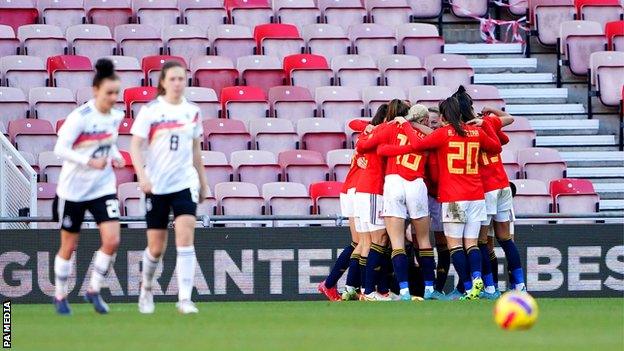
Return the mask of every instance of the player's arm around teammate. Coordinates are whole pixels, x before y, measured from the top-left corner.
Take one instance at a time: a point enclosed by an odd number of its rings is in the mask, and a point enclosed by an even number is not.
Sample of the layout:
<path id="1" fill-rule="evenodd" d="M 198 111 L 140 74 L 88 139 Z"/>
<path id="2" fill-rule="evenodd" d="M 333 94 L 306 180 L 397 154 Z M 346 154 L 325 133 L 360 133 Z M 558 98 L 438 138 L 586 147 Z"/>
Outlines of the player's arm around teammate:
<path id="1" fill-rule="evenodd" d="M 202 202 L 205 197 L 207 187 L 201 159 L 200 148 L 202 129 L 199 107 L 187 101 L 184 97 L 187 78 L 186 71 L 179 63 L 170 61 L 163 65 L 158 85 L 159 97 L 142 108 L 133 125 L 132 132 L 131 153 L 133 162 L 141 188 L 145 195 L 146 220 L 147 224 L 147 247 L 143 256 L 143 266 L 141 287 L 139 299 L 139 312 L 144 313 L 154 313 L 154 307 L 152 289 L 155 271 L 166 249 L 170 211 L 174 216 L 175 240 L 177 254 L 176 269 L 178 281 L 178 311 L 184 314 L 199 312 L 191 300 L 196 262 L 194 243 L 197 204 Z M 148 144 L 144 160 L 142 147 L 145 142 Z"/>
<path id="2" fill-rule="evenodd" d="M 124 161 L 116 146 L 117 130 L 124 113 L 113 108 L 120 90 L 120 81 L 114 71 L 113 63 L 108 60 L 99 60 L 96 64 L 96 73 L 92 85 L 94 98 L 70 113 L 60 130 L 54 152 L 64 160 L 58 182 L 57 193 L 54 203 L 53 213 L 61 222 L 61 245 L 54 261 L 55 283 L 55 295 L 54 299 L 56 310 L 59 314 L 70 314 L 71 310 L 67 301 L 68 287 L 67 280 L 71 270 L 70 258 L 78 243 L 80 229 L 87 210 L 92 214 L 98 226 L 101 239 L 101 246 L 95 255 L 93 269 L 85 299 L 93 304 L 96 312 L 103 314 L 109 312 L 109 307 L 100 295 L 100 289 L 103 281 L 114 261 L 120 239 L 119 208 L 116 192 L 116 182 L 113 167 L 125 167 Z"/>

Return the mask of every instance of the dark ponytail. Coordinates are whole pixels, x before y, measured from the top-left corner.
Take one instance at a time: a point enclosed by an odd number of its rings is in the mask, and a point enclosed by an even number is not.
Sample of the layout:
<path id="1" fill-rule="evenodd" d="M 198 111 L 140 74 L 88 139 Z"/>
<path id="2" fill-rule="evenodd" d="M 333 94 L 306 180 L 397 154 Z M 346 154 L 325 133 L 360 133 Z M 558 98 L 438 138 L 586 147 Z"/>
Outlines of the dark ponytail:
<path id="1" fill-rule="evenodd" d="M 163 64 L 163 65 L 160 72 L 157 89 L 158 96 L 163 96 L 166 92 L 162 84 L 162 82 L 166 77 L 167 71 L 172 68 L 179 67 L 184 68 L 184 67 L 180 62 L 176 61 L 168 61 Z"/>
<path id="2" fill-rule="evenodd" d="M 113 63 L 111 60 L 102 58 L 97 61 L 95 66 L 96 72 L 92 82 L 92 87 L 99 87 L 103 81 L 107 79 L 115 81 L 119 79 L 115 72 Z"/>
<path id="3" fill-rule="evenodd" d="M 460 108 L 458 100 L 454 97 L 450 97 L 440 103 L 439 107 L 440 113 L 443 117 L 445 121 L 452 125 L 457 134 L 461 136 L 466 136 L 466 131 L 462 128 L 461 115 Z"/>
<path id="4" fill-rule="evenodd" d="M 452 96 L 458 100 L 459 106 L 462 121 L 467 122 L 475 118 L 473 107 L 473 101 L 471 97 L 468 93 L 463 85 L 460 85 L 458 89 Z"/>
<path id="5" fill-rule="evenodd" d="M 395 117 L 400 116 L 407 116 L 409 111 L 409 107 L 403 100 L 397 99 L 392 99 L 388 105 L 388 109 L 385 120 L 388 122 L 394 120 Z"/>
<path id="6" fill-rule="evenodd" d="M 380 105 L 377 110 L 374 116 L 371 120 L 371 125 L 375 126 L 380 124 L 383 123 L 387 114 L 388 108 L 388 104 L 384 103 L 385 104 Z"/>

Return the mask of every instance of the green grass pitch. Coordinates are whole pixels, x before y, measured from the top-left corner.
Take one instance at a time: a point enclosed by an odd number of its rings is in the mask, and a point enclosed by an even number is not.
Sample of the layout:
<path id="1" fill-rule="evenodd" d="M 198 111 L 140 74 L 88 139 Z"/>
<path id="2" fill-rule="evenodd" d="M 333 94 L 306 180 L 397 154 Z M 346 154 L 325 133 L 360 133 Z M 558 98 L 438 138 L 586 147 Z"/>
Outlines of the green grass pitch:
<path id="1" fill-rule="evenodd" d="M 624 350 L 624 298 L 603 299 L 538 299 L 540 314 L 537 325 L 529 331 L 515 332 L 499 330 L 492 320 L 493 303 L 489 301 L 465 302 L 362 302 L 340 303 L 318 302 L 247 302 L 199 303 L 199 315 L 183 316 L 178 314 L 173 303 L 159 303 L 154 315 L 142 315 L 137 312 L 135 304 L 113 304 L 110 315 L 98 316 L 85 304 L 72 304 L 74 315 L 67 317 L 54 315 L 52 305 L 13 305 L 13 349 L 43 351 L 96 350 L 176 350 L 390 350 L 399 347 L 409 350 L 498 350 L 599 351 Z"/>

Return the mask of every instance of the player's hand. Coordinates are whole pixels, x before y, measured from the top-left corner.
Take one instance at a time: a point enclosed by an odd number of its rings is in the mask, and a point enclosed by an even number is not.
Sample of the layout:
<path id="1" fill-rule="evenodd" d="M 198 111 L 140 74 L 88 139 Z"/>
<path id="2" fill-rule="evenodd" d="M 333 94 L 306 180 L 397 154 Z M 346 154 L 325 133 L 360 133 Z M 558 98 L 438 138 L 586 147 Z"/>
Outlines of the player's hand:
<path id="1" fill-rule="evenodd" d="M 475 118 L 467 122 L 467 124 L 478 126 L 480 127 L 483 123 L 483 119 L 479 118 Z"/>
<path id="2" fill-rule="evenodd" d="M 101 170 L 105 168 L 108 162 L 107 158 L 106 157 L 102 157 L 100 158 L 93 158 L 89 160 L 87 165 L 92 168 L 96 169 Z"/>
<path id="3" fill-rule="evenodd" d="M 139 185 L 142 191 L 146 194 L 151 194 L 152 189 L 152 185 L 150 181 L 148 180 L 139 180 Z"/>
<path id="4" fill-rule="evenodd" d="M 394 118 L 394 122 L 395 121 L 400 125 L 401 125 L 406 122 L 408 121 L 403 117 L 402 116 L 398 116 Z"/>
<path id="5" fill-rule="evenodd" d="M 495 113 L 496 109 L 493 108 L 489 106 L 484 106 L 481 112 L 484 115 L 489 115 L 487 114 Z"/>
<path id="6" fill-rule="evenodd" d="M 356 162 L 358 167 L 364 169 L 368 168 L 367 167 L 367 162 L 366 158 L 362 157 L 359 157 Z"/>
<path id="7" fill-rule="evenodd" d="M 124 158 L 117 159 L 113 158 L 112 161 L 112 163 L 113 167 L 118 168 L 123 168 L 126 166 Z"/>

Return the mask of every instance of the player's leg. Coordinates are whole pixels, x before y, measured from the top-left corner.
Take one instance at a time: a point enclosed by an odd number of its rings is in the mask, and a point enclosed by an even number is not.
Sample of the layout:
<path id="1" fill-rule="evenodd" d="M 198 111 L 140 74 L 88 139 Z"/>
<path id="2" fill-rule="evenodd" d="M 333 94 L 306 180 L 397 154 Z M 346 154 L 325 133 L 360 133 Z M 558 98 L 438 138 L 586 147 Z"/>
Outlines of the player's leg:
<path id="1" fill-rule="evenodd" d="M 387 234 L 385 234 L 382 239 L 381 245 L 384 249 L 381 258 L 380 267 L 380 271 L 377 286 L 377 291 L 383 296 L 387 296 L 394 300 L 399 296 L 391 292 L 391 284 L 394 279 L 392 275 L 393 273 L 391 257 L 391 250 L 388 246 L 389 239 Z"/>
<path id="2" fill-rule="evenodd" d="M 55 198 L 53 206 L 54 219 L 60 220 L 61 230 L 61 244 L 54 261 L 55 285 L 55 291 L 54 302 L 57 314 L 67 315 L 72 313 L 67 299 L 68 291 L 68 278 L 72 269 L 71 258 L 72 254 L 76 249 L 78 244 L 80 228 L 84 219 L 85 208 L 81 203 L 73 202 Z"/>
<path id="3" fill-rule="evenodd" d="M 505 253 L 508 268 L 511 272 L 515 290 L 526 290 L 523 270 L 518 249 L 511 237 L 510 230 L 510 221 L 504 221 L 505 215 L 502 214 L 494 219 L 494 230 L 499 244 Z"/>
<path id="4" fill-rule="evenodd" d="M 459 279 L 459 285 L 462 285 L 464 291 L 468 291 L 472 286 L 466 253 L 463 246 L 463 241 L 464 223 L 454 222 L 444 222 L 443 225 L 451 260 Z"/>
<path id="5" fill-rule="evenodd" d="M 469 262 L 470 269 L 470 273 L 472 280 L 472 286 L 470 290 L 466 292 L 466 299 L 478 299 L 484 287 L 482 276 L 482 262 L 481 253 L 478 247 L 478 240 L 482 222 L 486 221 L 487 218 L 485 200 L 478 201 L 466 201 L 465 206 L 466 221 L 463 235 L 464 245 Z"/>
<path id="6" fill-rule="evenodd" d="M 492 219 L 489 218 L 490 221 L 486 220 L 481 226 L 478 241 L 478 247 L 480 252 L 482 275 L 484 283 L 484 290 L 481 295 L 482 298 L 491 299 L 496 299 L 499 295 L 497 292 L 491 268 L 490 258 L 488 244 L 488 235 L 490 227 L 489 223 Z"/>
<path id="7" fill-rule="evenodd" d="M 408 262 L 405 247 L 405 239 L 406 231 L 405 222 L 408 217 L 408 211 L 406 203 L 406 181 L 398 175 L 389 175 L 385 177 L 384 190 L 384 199 L 383 210 L 384 220 L 392 249 L 391 258 L 396 278 L 399 285 L 399 293 L 401 300 L 411 300 L 411 296 L 409 291 L 408 270 Z"/>
<path id="8" fill-rule="evenodd" d="M 187 189 L 173 194 L 172 205 L 175 221 L 175 240 L 177 257 L 176 262 L 176 267 L 178 287 L 178 303 L 176 304 L 178 311 L 184 314 L 193 313 L 197 313 L 198 310 L 191 300 L 196 266 L 196 255 L 194 245 L 194 234 L 196 222 L 196 215 L 198 196 L 196 189 Z"/>
<path id="9" fill-rule="evenodd" d="M 349 225 L 352 235 L 352 240 L 357 243 L 357 244 L 352 253 L 349 260 L 349 264 L 345 286 L 345 290 L 342 295 L 342 300 L 353 300 L 357 299 L 357 288 L 361 286 L 360 278 L 359 265 L 359 261 L 361 253 L 362 246 L 360 243 L 360 236 L 355 227 L 355 220 L 352 216 L 349 219 Z"/>
<path id="10" fill-rule="evenodd" d="M 436 269 L 435 290 L 444 295 L 444 286 L 445 286 L 450 266 L 450 255 L 445 237 L 441 220 L 441 204 L 434 198 L 428 195 L 428 203 L 430 219 L 430 230 L 433 231 L 436 248 L 437 256 L 438 257 Z"/>
<path id="11" fill-rule="evenodd" d="M 374 226 L 369 224 L 371 243 L 365 267 L 366 271 L 365 275 L 364 292 L 367 300 L 373 300 L 375 301 L 382 300 L 382 296 L 379 295 L 377 291 L 377 287 L 380 282 L 381 276 L 381 268 L 383 256 L 385 249 L 386 240 L 384 238 L 386 232 L 384 226 Z"/>
<path id="12" fill-rule="evenodd" d="M 119 207 L 119 203 L 115 195 L 111 195 L 96 199 L 88 202 L 88 209 L 94 217 L 100 232 L 101 242 L 101 246 L 95 255 L 93 270 L 91 274 L 89 286 L 85 296 L 85 300 L 93 304 L 95 311 L 102 314 L 108 313 L 109 307 L 100 295 L 101 286 L 110 268 L 114 263 L 120 240 Z"/>
<path id="13" fill-rule="evenodd" d="M 142 262 L 142 275 L 138 306 L 141 313 L 153 313 L 155 308 L 153 300 L 152 288 L 155 274 L 157 269 L 161 262 L 167 243 L 167 227 L 169 222 L 170 202 L 169 195 L 155 195 L 147 194 L 145 201 L 147 232 L 147 246 L 143 253 Z"/>

